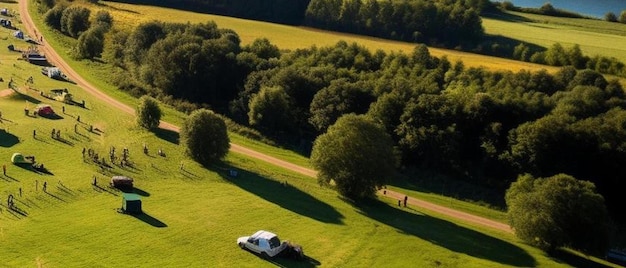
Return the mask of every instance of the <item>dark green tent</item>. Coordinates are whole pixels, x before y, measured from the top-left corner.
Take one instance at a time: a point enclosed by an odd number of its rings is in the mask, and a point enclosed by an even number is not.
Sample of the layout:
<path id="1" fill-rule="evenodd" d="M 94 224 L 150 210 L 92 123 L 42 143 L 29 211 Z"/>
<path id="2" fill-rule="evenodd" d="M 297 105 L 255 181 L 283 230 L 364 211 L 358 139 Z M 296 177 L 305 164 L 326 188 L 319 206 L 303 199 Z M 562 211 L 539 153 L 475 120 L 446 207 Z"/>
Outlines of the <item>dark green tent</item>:
<path id="1" fill-rule="evenodd" d="M 123 193 L 122 211 L 125 213 L 130 214 L 140 214 L 142 213 L 142 209 L 140 197 L 139 195 L 132 193 Z"/>

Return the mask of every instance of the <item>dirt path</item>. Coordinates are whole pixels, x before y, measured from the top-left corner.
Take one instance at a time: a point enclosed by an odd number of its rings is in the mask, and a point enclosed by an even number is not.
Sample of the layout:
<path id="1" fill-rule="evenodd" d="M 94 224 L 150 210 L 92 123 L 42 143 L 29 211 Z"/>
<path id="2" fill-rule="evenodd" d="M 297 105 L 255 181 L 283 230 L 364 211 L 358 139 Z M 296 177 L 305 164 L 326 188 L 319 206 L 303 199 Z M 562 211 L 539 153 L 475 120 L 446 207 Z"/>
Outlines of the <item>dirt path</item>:
<path id="1" fill-rule="evenodd" d="M 39 45 L 39 50 L 44 53 L 50 63 L 55 65 L 73 81 L 79 86 L 89 93 L 112 106 L 122 111 L 130 114 L 134 114 L 134 109 L 129 106 L 114 99 L 99 90 L 84 79 L 76 72 L 46 43 L 44 38 L 44 42 Z M 488 227 L 502 231 L 512 233 L 511 229 L 508 225 L 445 207 L 412 197 L 408 197 L 407 204 L 418 207 L 468 222 Z M 292 171 L 300 173 L 307 176 L 315 178 L 317 174 L 316 171 L 302 167 L 250 149 L 233 143 L 231 143 L 231 151 L 249 156 Z M 23 30 L 31 36 L 38 38 L 37 31 L 28 11 L 28 0 L 19 0 L 19 12 L 24 28 Z M 401 200 L 406 195 L 390 190 L 386 190 L 385 196 L 380 191 L 378 195 Z M 166 129 L 178 132 L 179 127 L 167 122 L 161 121 L 160 127 Z"/>
<path id="2" fill-rule="evenodd" d="M 12 89 L 3 89 L 5 90 L 0 90 L 0 97 L 5 97 L 10 95 L 14 92 L 13 91 Z"/>

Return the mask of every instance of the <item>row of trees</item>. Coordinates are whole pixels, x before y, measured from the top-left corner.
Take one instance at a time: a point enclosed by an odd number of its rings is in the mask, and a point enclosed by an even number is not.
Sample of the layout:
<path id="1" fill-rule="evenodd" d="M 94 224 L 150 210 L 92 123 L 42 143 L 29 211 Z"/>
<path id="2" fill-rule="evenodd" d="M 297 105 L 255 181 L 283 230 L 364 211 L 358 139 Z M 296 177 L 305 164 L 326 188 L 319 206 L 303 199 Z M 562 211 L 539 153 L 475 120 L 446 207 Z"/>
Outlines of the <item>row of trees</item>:
<path id="1" fill-rule="evenodd" d="M 604 18 L 606 21 L 613 22 L 618 22 L 626 24 L 626 10 L 623 10 L 620 14 L 619 18 L 615 13 L 611 12 L 606 13 Z"/>
<path id="2" fill-rule="evenodd" d="M 312 0 L 306 10 L 305 18 L 306 24 L 315 27 L 406 41 L 435 43 L 453 45 L 464 43 L 470 43 L 480 40 L 484 33 L 479 13 L 478 6 L 485 1 L 394 1 L 388 0 L 384 1 L 374 0 Z"/>
<path id="3" fill-rule="evenodd" d="M 619 195 L 613 195 L 610 189 L 623 186 L 622 174 L 626 174 L 626 169 L 619 167 L 626 159 L 626 152 L 619 137 L 626 134 L 619 126 L 621 118 L 625 115 L 625 96 L 618 81 L 608 81 L 598 72 L 590 70 L 578 71 L 570 65 L 554 75 L 544 72 L 490 72 L 483 69 L 466 68 L 460 63 L 452 64 L 444 58 L 431 57 L 426 47 L 420 44 L 411 54 L 378 52 L 372 53 L 359 45 L 341 42 L 332 47 L 302 49 L 282 56 L 273 67 L 255 71 L 249 74 L 243 91 L 231 103 L 229 114 L 241 123 L 247 123 L 271 136 L 294 141 L 312 139 L 326 132 L 343 114 L 365 114 L 383 125 L 399 150 L 403 166 L 439 170 L 459 177 L 469 175 L 474 181 L 504 190 L 518 174 L 528 172 L 542 177 L 564 172 L 596 183 L 609 202 L 612 211 L 616 212 Z"/>
<path id="4" fill-rule="evenodd" d="M 495 2 L 495 5 L 504 10 L 521 12 L 535 14 L 551 16 L 559 17 L 574 18 L 588 18 L 578 13 L 572 12 L 565 10 L 556 8 L 551 4 L 549 2 L 544 4 L 539 8 L 525 7 L 518 7 L 514 5 L 511 1 L 506 1 L 502 2 Z"/>
<path id="5" fill-rule="evenodd" d="M 582 53 L 580 46 L 576 44 L 569 48 L 564 48 L 560 43 L 556 43 L 544 51 L 536 51 L 532 49 L 526 43 L 521 43 L 515 47 L 514 46 L 513 55 L 514 59 L 553 66 L 573 66 L 578 69 L 592 69 L 601 73 L 621 76 L 626 78 L 626 65 L 617 59 L 612 57 L 610 58 L 602 56 L 596 55 L 592 57 L 587 56 Z"/>
<path id="6" fill-rule="evenodd" d="M 70 5 L 66 2 L 42 1 L 40 4 L 40 10 L 45 11 L 44 20 L 47 25 L 61 32 L 68 36 L 79 39 L 76 45 L 73 49 L 73 56 L 79 59 L 91 59 L 100 57 L 104 50 L 105 35 L 111 28 L 113 24 L 113 19 L 109 13 L 105 11 L 98 11 L 91 22 L 90 20 L 91 10 L 85 7 L 74 5 Z"/>

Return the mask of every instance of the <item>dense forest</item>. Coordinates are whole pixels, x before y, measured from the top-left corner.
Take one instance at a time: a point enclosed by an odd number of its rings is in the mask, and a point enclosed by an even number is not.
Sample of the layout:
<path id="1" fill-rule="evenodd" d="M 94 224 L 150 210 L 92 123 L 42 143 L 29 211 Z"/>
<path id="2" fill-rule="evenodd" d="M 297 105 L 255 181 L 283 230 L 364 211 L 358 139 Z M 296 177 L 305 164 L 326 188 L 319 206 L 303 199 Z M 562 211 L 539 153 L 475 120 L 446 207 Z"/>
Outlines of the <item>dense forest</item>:
<path id="1" fill-rule="evenodd" d="M 624 220 L 619 208 L 626 198 L 612 189 L 623 189 L 626 170 L 626 98 L 623 87 L 615 80 L 608 81 L 597 71 L 566 66 L 554 75 L 545 71 L 495 72 L 477 68 L 467 68 L 461 63 L 431 56 L 426 45 L 417 45 L 412 53 L 371 51 L 359 45 L 340 42 L 330 47 L 313 47 L 287 52 L 281 51 L 265 38 L 242 47 L 237 33 L 228 29 L 222 29 L 212 22 L 201 24 L 176 24 L 157 21 L 143 24 L 130 31 L 115 30 L 106 35 L 110 39 L 102 54 L 102 59 L 114 66 L 117 71 L 112 80 L 122 89 L 137 95 L 152 95 L 189 113 L 200 107 L 208 107 L 264 134 L 282 145 L 295 146 L 305 153 L 309 153 L 311 144 L 343 115 L 352 113 L 365 115 L 382 124 L 400 153 L 402 172 L 415 169 L 434 171 L 503 191 L 520 174 L 547 177 L 562 173 L 593 182 L 604 196 L 614 217 Z M 81 46 L 83 34 L 110 24 L 108 15 L 99 13 L 92 22 L 84 22 L 86 11 L 76 8 L 54 8 L 47 11 L 46 18 L 58 18 L 59 30 L 70 36 L 79 28 L 85 30 L 78 35 L 77 46 Z"/>
<path id="2" fill-rule="evenodd" d="M 413 42 L 418 42 L 451 46 L 462 44 L 474 44 L 482 39 L 484 32 L 479 14 L 481 1 L 412 1 L 344 0 L 312 0 L 306 10 L 305 23 L 311 26 L 327 29 Z"/>

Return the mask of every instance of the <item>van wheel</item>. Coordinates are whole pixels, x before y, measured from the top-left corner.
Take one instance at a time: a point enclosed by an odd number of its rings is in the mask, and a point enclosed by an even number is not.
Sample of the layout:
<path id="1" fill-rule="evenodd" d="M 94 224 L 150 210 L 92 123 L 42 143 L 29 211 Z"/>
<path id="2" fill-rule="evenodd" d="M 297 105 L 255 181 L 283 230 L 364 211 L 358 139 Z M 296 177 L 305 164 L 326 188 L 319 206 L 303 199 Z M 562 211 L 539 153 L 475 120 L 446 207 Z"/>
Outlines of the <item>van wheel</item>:
<path id="1" fill-rule="evenodd" d="M 246 248 L 245 247 L 243 243 L 238 243 L 238 246 L 242 249 Z"/>
<path id="2" fill-rule="evenodd" d="M 261 255 L 262 258 L 266 260 L 268 260 L 270 258 L 268 254 L 266 252 L 262 252 Z"/>

